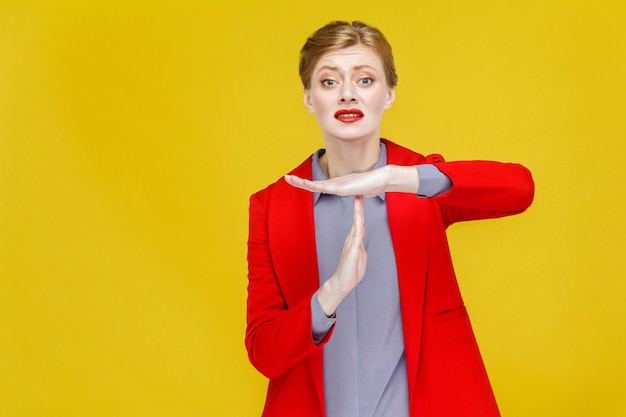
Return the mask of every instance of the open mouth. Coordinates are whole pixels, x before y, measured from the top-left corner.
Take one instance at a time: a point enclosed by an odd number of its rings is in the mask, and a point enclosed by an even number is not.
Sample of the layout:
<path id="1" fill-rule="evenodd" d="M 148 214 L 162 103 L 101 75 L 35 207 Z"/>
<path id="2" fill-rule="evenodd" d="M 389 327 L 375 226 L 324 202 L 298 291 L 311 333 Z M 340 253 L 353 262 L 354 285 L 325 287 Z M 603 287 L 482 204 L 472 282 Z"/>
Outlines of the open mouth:
<path id="1" fill-rule="evenodd" d="M 348 109 L 346 110 L 340 110 L 335 113 L 335 118 L 340 121 L 345 123 L 349 123 L 360 120 L 364 117 L 363 113 L 357 109 Z"/>

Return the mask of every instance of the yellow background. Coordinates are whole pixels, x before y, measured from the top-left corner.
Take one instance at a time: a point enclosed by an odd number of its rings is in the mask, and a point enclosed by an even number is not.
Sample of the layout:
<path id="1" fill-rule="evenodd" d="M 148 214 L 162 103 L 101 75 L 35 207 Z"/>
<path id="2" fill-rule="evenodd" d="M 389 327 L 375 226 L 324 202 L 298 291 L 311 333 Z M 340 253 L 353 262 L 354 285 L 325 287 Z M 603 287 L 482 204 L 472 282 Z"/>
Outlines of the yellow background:
<path id="1" fill-rule="evenodd" d="M 535 204 L 522 217 L 455 225 L 449 231 L 457 272 L 501 410 L 504 416 L 626 416 L 626 288 L 624 156 L 626 148 L 626 2 L 622 1 L 417 1 L 305 2 L 119 1 L 0 1 L 0 413 L 1 417 L 42 416 L 259 416 L 267 382 L 248 363 L 243 343 L 245 322 L 247 211 L 249 195 L 286 172 L 323 144 L 314 118 L 304 109 L 297 71 L 298 50 L 311 31 L 333 19 L 360 19 L 379 27 L 393 44 L 400 80 L 395 104 L 385 117 L 383 135 L 423 153 L 441 152 L 448 159 L 490 159 L 521 162 L 532 169 L 537 186 Z"/>

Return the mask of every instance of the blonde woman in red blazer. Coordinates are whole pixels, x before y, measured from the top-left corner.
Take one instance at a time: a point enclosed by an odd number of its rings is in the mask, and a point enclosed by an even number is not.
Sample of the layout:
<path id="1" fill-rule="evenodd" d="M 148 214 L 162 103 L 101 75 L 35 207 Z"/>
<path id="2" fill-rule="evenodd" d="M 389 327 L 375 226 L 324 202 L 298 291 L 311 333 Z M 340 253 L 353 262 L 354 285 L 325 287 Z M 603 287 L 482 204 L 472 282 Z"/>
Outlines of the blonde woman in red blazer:
<path id="1" fill-rule="evenodd" d="M 316 31 L 301 52 L 300 71 L 305 91 L 305 105 L 317 117 L 323 133 L 326 150 L 319 162 L 329 180 L 312 182 L 312 159 L 308 158 L 288 175 L 251 197 L 248 251 L 249 274 L 246 345 L 251 363 L 270 380 L 263 416 L 326 417 L 324 378 L 324 347 L 333 337 L 333 327 L 317 344 L 312 335 L 312 298 L 318 301 L 327 317 L 332 317 L 346 295 L 359 285 L 365 273 L 368 255 L 363 244 L 366 233 L 364 225 L 363 198 L 385 193 L 388 224 L 395 256 L 404 339 L 409 416 L 440 417 L 499 416 L 498 410 L 459 290 L 451 261 L 445 230 L 454 222 L 500 217 L 523 212 L 532 202 L 534 188 L 530 172 L 521 165 L 486 161 L 445 162 L 440 155 L 423 156 L 379 137 L 383 111 L 394 101 L 396 77 L 390 48 L 379 31 L 360 22 L 334 22 Z M 354 219 L 335 273 L 320 287 L 312 192 L 341 195 L 354 195 Z M 416 166 L 431 164 L 452 182 L 447 191 L 432 198 L 418 198 L 420 180 Z M 371 170 L 379 156 L 381 141 L 387 150 L 387 165 L 379 169 Z"/>

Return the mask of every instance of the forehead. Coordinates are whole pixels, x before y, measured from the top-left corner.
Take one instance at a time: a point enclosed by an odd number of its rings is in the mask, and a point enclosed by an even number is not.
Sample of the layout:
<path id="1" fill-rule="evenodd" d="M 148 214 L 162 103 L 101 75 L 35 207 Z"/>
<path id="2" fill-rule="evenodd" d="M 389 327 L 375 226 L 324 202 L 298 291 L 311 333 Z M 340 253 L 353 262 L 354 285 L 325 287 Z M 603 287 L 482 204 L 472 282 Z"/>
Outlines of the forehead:
<path id="1" fill-rule="evenodd" d="M 383 71 L 383 64 L 382 60 L 371 48 L 361 45 L 356 45 L 351 47 L 350 47 L 328 52 L 322 56 L 316 65 L 315 71 L 318 71 L 326 67 L 348 68 L 355 67 L 368 66 L 372 67 L 376 70 Z"/>

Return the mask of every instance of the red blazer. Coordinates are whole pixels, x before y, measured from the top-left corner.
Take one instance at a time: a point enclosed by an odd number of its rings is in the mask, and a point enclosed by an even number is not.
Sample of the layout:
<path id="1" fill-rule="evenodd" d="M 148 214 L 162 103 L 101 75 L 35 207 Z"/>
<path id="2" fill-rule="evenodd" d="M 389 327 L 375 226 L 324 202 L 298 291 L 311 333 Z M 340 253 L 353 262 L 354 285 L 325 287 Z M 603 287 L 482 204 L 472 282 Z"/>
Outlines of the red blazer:
<path id="1" fill-rule="evenodd" d="M 451 224 L 458 221 L 500 217 L 522 212 L 532 203 L 534 186 L 530 172 L 520 165 L 483 161 L 446 162 L 438 154 L 426 157 L 383 139 L 387 146 L 388 164 L 403 165 L 434 164 L 452 180 L 453 186 L 449 193 L 433 198 L 421 198 L 405 193 L 388 193 L 386 198 L 389 223 L 396 258 L 404 333 L 411 417 L 481 417 L 500 416 L 459 290 L 451 261 L 445 230 Z M 323 385 L 323 346 L 332 335 L 332 330 L 319 346 L 312 339 L 310 299 L 319 286 L 313 215 L 312 193 L 292 187 L 281 179 L 251 197 L 248 251 L 249 276 L 247 314 L 246 346 L 251 363 L 270 380 L 263 417 L 321 417 L 325 415 Z M 307 158 L 292 174 L 311 179 L 311 159 Z"/>

